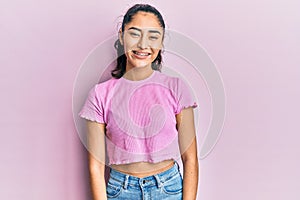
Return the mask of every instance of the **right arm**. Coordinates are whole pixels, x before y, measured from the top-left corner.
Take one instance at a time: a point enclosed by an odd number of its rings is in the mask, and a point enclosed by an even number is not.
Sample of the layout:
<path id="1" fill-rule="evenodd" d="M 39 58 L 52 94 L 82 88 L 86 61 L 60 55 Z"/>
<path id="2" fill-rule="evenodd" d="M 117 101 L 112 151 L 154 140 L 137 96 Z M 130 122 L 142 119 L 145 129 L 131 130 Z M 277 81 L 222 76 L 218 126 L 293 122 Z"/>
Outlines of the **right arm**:
<path id="1" fill-rule="evenodd" d="M 88 157 L 88 161 L 90 180 L 92 195 L 93 196 L 93 200 L 107 200 L 106 191 L 105 174 L 105 124 L 100 123 L 87 120 L 87 135 Z"/>

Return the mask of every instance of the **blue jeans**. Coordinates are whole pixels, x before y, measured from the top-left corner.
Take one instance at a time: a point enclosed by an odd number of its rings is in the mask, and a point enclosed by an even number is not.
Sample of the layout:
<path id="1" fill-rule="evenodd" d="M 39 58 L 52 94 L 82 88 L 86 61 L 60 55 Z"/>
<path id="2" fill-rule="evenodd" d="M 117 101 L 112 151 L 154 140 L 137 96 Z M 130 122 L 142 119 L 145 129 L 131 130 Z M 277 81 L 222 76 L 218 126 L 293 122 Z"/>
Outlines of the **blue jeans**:
<path id="1" fill-rule="evenodd" d="M 182 188 L 183 182 L 181 174 L 179 170 L 179 165 L 175 162 L 173 167 L 165 171 L 158 174 L 141 178 L 122 173 L 113 169 L 110 169 L 110 177 L 107 184 L 107 196 L 108 200 L 112 199 L 125 200 L 125 199 L 132 200 L 160 200 L 164 199 L 171 200 L 178 200 L 182 199 Z"/>

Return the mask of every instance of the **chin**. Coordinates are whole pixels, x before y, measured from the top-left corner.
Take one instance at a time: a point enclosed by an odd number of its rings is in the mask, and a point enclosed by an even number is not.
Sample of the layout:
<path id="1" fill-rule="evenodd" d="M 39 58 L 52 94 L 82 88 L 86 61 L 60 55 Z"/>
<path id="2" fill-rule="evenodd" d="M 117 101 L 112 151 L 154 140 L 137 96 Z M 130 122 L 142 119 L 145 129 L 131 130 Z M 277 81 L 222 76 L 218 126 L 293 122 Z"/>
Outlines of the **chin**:
<path id="1" fill-rule="evenodd" d="M 142 68 L 146 67 L 150 65 L 151 67 L 151 63 L 147 62 L 136 62 L 132 63 L 132 66 L 135 68 Z"/>

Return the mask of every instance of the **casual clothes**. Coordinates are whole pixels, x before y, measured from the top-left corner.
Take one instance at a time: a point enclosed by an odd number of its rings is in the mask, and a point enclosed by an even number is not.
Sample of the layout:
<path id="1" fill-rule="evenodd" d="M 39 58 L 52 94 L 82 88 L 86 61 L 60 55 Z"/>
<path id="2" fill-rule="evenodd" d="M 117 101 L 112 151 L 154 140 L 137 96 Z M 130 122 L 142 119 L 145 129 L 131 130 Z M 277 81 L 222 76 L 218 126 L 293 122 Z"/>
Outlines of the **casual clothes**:
<path id="1" fill-rule="evenodd" d="M 172 77 L 154 70 L 152 74 L 145 79 L 137 81 L 128 80 L 122 77 L 120 79 L 112 78 L 104 82 L 95 85 L 90 91 L 82 109 L 79 114 L 80 117 L 93 121 L 106 124 L 106 142 L 108 161 L 108 165 L 115 164 L 126 164 L 136 162 L 149 162 L 156 163 L 164 160 L 181 158 L 178 145 L 178 132 L 176 128 L 176 115 L 184 108 L 191 107 L 195 108 L 197 105 L 186 83 L 178 77 Z"/>
<path id="2" fill-rule="evenodd" d="M 172 168 L 158 174 L 141 178 L 140 178 L 122 173 L 111 168 L 110 177 L 108 181 L 107 188 L 107 196 L 108 200 L 145 200 L 161 200 L 165 199 L 170 200 L 178 200 L 182 199 L 182 194 L 183 182 L 182 177 L 180 173 L 178 163 L 177 165 L 176 161 Z"/>

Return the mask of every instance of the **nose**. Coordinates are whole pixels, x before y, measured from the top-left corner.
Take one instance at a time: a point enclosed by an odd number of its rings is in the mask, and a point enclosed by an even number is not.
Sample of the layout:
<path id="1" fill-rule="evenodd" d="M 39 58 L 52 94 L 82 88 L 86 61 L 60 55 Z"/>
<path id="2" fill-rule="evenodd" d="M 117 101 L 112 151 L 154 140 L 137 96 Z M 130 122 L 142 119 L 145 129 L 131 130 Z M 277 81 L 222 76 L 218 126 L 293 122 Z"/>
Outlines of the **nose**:
<path id="1" fill-rule="evenodd" d="M 144 36 L 145 37 L 141 37 L 139 41 L 138 46 L 139 48 L 144 49 L 148 47 L 148 41 L 146 37 Z"/>

